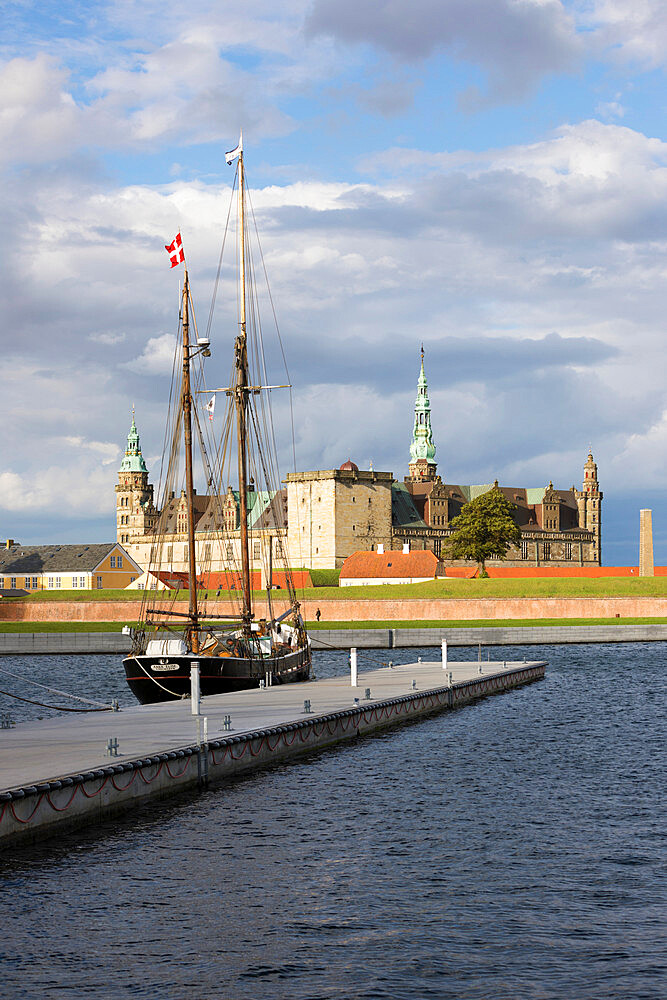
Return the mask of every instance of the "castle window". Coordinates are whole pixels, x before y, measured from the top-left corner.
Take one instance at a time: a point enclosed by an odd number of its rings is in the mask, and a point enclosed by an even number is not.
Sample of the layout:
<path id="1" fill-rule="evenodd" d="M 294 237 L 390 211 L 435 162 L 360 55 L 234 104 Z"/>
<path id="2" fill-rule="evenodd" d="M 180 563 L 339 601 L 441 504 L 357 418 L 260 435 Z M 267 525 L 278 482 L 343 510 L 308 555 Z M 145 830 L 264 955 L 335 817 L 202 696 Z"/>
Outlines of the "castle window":
<path id="1" fill-rule="evenodd" d="M 572 543 L 569 542 L 565 544 L 565 558 L 569 560 L 570 559 L 572 558 Z"/>
<path id="2" fill-rule="evenodd" d="M 97 589 L 103 589 L 103 580 L 102 576 L 97 576 L 96 579 L 96 585 Z"/>
<path id="3" fill-rule="evenodd" d="M 117 555 L 117 568 L 122 568 L 123 566 L 123 557 L 119 555 L 118 557 Z"/>
<path id="4" fill-rule="evenodd" d="M 550 560 L 551 556 L 551 542 L 545 542 L 544 545 L 543 556 L 544 560 Z"/>
<path id="5" fill-rule="evenodd" d="M 232 561 L 233 559 L 233 547 L 231 543 L 228 543 L 226 549 L 226 557 L 227 561 Z"/>
<path id="6" fill-rule="evenodd" d="M 112 555 L 110 558 L 110 568 L 115 569 L 116 567 L 116 556 Z"/>
<path id="7" fill-rule="evenodd" d="M 259 560 L 261 556 L 260 542 L 253 542 L 253 560 Z"/>
<path id="8" fill-rule="evenodd" d="M 521 541 L 521 559 L 529 559 L 529 545 L 528 541 Z"/>

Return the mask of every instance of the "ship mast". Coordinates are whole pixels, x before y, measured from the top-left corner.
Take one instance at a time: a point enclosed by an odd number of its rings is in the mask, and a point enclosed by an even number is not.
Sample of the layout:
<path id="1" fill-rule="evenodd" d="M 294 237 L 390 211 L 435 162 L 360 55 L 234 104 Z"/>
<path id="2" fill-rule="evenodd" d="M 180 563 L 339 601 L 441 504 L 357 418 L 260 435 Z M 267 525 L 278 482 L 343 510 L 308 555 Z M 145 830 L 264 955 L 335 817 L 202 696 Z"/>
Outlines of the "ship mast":
<path id="1" fill-rule="evenodd" d="M 194 490 L 192 447 L 192 428 L 191 417 L 192 401 L 190 379 L 189 309 L 189 286 L 187 267 L 184 276 L 182 319 L 183 341 L 183 372 L 181 405 L 183 414 L 184 428 L 185 465 L 187 517 L 188 567 L 189 587 L 189 614 L 192 652 L 197 653 L 199 648 L 195 539 Z"/>
<path id="2" fill-rule="evenodd" d="M 249 625 L 252 616 L 248 526 L 247 457 L 248 363 L 246 329 L 246 266 L 244 192 L 245 181 L 244 174 L 243 153 L 241 149 L 238 162 L 239 194 L 239 261 L 240 287 L 240 331 L 235 343 L 236 382 L 235 395 L 237 418 L 237 437 L 241 557 L 242 571 L 242 613 L 244 624 Z"/>

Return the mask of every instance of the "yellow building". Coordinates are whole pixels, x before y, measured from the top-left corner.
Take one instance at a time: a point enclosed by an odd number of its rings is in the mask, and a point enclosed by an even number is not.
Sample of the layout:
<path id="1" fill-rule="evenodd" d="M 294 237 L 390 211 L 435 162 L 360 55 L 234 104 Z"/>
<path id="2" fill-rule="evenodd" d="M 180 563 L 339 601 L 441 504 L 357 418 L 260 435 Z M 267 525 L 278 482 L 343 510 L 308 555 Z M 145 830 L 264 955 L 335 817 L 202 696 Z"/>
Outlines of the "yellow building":
<path id="1" fill-rule="evenodd" d="M 0 551 L 0 589 L 33 591 L 52 590 L 74 590 L 123 589 L 141 574 L 141 569 L 121 545 L 117 543 L 45 545 L 22 545 L 10 539 Z"/>

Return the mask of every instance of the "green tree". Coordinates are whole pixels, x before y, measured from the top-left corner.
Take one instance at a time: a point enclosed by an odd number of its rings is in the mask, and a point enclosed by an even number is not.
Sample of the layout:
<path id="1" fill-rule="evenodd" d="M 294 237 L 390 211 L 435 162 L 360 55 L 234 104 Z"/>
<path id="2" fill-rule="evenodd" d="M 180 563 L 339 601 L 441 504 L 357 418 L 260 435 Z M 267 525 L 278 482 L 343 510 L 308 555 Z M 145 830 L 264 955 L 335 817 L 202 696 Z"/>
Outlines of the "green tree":
<path id="1" fill-rule="evenodd" d="M 516 507 L 504 495 L 497 486 L 463 506 L 460 514 L 450 522 L 454 531 L 445 545 L 448 556 L 453 559 L 469 559 L 478 562 L 480 576 L 487 576 L 485 565 L 486 560 L 494 556 L 504 560 L 511 545 L 519 545 L 521 538 L 521 532 L 513 517 Z"/>

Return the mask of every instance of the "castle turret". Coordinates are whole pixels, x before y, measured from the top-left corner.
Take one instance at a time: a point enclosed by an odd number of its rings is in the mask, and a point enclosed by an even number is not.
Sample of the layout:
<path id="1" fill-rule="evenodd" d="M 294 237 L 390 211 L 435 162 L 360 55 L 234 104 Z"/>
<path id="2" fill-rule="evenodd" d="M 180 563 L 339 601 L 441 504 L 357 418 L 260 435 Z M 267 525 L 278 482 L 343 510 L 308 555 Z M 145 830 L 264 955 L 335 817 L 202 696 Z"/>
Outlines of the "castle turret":
<path id="1" fill-rule="evenodd" d="M 601 509 L 603 494 L 599 488 L 597 473 L 597 466 L 590 450 L 584 468 L 584 478 L 581 491 L 575 491 L 576 500 L 579 512 L 579 527 L 584 528 L 592 532 L 594 536 L 594 555 L 596 563 L 601 566 Z"/>
<path id="2" fill-rule="evenodd" d="M 410 447 L 409 480 L 416 481 L 431 481 L 436 478 L 435 447 L 432 436 L 430 406 L 427 383 L 424 368 L 424 351 L 422 345 L 421 354 L 421 368 L 418 383 L 418 388 L 415 406 L 415 416 L 412 442 Z"/>
<path id="3" fill-rule="evenodd" d="M 138 535 L 143 535 L 155 523 L 156 513 L 153 503 L 153 487 L 148 480 L 148 471 L 143 457 L 133 409 L 132 416 L 132 423 L 127 439 L 125 454 L 122 460 L 118 475 L 118 484 L 115 488 L 117 512 L 117 541 L 125 545 Z"/>

